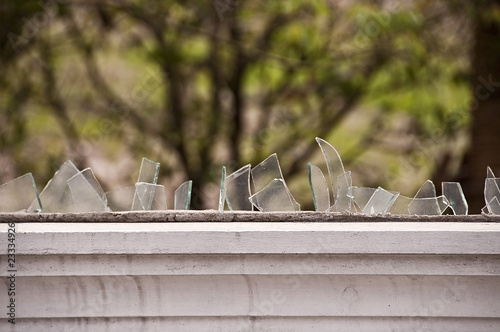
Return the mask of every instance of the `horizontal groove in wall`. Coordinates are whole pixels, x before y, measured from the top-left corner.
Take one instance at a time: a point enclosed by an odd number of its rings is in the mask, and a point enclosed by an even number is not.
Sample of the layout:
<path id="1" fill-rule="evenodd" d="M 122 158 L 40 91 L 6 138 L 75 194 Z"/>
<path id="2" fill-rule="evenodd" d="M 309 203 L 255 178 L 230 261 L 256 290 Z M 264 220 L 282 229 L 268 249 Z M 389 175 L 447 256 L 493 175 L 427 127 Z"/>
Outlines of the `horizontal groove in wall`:
<path id="1" fill-rule="evenodd" d="M 266 275 L 285 274 L 294 275 L 315 274 L 350 275 L 355 274 L 378 275 L 441 275 L 500 276 L 500 255 L 375 255 L 293 254 L 245 255 L 241 254 L 205 255 L 200 254 L 150 255 L 99 255 L 17 255 L 17 276 L 95 276 L 144 275 Z M 0 266 L 7 266 L 7 256 L 0 256 Z M 1 270 L 0 276 L 8 275 L 6 270 Z"/>
<path id="2" fill-rule="evenodd" d="M 65 331 L 141 331 L 147 327 L 147 331 L 204 332 L 224 332 L 228 331 L 253 332 L 269 331 L 308 332 L 330 332 L 375 331 L 379 332 L 388 331 L 413 331 L 468 332 L 472 331 L 483 332 L 497 332 L 500 325 L 500 319 L 478 318 L 479 319 L 452 317 L 433 318 L 417 317 L 290 317 L 285 318 L 277 317 L 241 317 L 177 317 L 159 318 L 141 317 L 125 318 L 121 317 L 99 318 L 73 318 L 37 319 L 23 319 L 18 321 L 14 327 L 4 321 L 0 321 L 0 330 L 5 331 L 40 331 L 38 330 Z"/>

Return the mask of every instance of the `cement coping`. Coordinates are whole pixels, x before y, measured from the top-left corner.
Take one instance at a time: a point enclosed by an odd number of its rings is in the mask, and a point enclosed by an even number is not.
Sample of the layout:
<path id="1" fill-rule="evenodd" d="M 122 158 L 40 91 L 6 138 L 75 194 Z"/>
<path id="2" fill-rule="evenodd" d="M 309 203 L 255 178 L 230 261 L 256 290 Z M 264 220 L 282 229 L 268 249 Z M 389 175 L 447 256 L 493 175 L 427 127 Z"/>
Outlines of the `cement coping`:
<path id="1" fill-rule="evenodd" d="M 0 213 L 0 223 L 51 222 L 80 223 L 96 222 L 119 223 L 178 222 L 338 222 L 342 223 L 355 222 L 470 222 L 482 223 L 495 222 L 500 222 L 500 215 L 479 214 L 475 215 L 381 215 L 369 215 L 353 213 L 340 213 L 305 211 L 297 212 L 276 212 L 268 213 L 241 211 L 225 211 L 221 213 L 215 210 L 185 211 L 171 210 L 163 211 L 145 211 L 111 212 L 62 213 L 28 213 L 24 212 L 8 213 Z"/>

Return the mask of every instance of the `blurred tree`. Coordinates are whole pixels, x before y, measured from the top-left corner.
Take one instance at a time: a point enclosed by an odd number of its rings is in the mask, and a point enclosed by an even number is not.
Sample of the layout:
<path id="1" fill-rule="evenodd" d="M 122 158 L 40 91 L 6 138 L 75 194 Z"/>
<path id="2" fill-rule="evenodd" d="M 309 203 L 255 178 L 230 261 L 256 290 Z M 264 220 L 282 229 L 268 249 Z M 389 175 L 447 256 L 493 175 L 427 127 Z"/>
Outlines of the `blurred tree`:
<path id="1" fill-rule="evenodd" d="M 162 162 L 162 181 L 171 189 L 188 178 L 193 180 L 195 208 L 214 208 L 211 194 L 218 180 L 220 165 L 228 165 L 231 170 L 248 163 L 256 164 L 273 152 L 278 152 L 286 179 L 301 202 L 310 201 L 306 167 L 308 160 L 320 160 L 314 137 L 319 136 L 331 141 L 340 151 L 355 180 L 366 185 L 384 185 L 408 194 L 439 168 L 455 175 L 463 150 L 462 138 L 468 121 L 468 111 L 460 106 L 467 102 L 466 86 L 467 58 L 471 36 L 466 13 L 454 12 L 450 1 L 379 2 L 367 1 L 337 4 L 325 1 L 249 2 L 225 0 L 182 2 L 128 0 L 79 2 L 50 0 L 46 1 L 3 2 L 0 6 L 2 47 L 0 74 L 0 100 L 2 128 L 0 132 L 1 163 L 11 172 L 0 176 L 5 182 L 16 173 L 33 171 L 43 183 L 65 159 L 70 158 L 80 167 L 94 165 L 100 160 L 140 159 L 143 155 Z M 110 172 L 100 178 L 109 188 L 113 181 L 130 182 L 135 179 Z M 132 168 L 115 164 L 111 166 L 124 171 Z M 446 166 L 442 161 L 444 154 L 448 156 Z"/>
<path id="2" fill-rule="evenodd" d="M 471 54 L 471 90 L 472 94 L 471 109 L 472 118 L 471 125 L 471 140 L 462 168 L 459 180 L 463 185 L 469 205 L 469 210 L 478 213 L 485 204 L 484 195 L 484 182 L 486 175 L 486 169 L 489 165 L 499 176 L 500 168 L 500 64 L 500 1 L 491 1 L 475 2 L 471 12 L 474 22 L 474 44 Z"/>

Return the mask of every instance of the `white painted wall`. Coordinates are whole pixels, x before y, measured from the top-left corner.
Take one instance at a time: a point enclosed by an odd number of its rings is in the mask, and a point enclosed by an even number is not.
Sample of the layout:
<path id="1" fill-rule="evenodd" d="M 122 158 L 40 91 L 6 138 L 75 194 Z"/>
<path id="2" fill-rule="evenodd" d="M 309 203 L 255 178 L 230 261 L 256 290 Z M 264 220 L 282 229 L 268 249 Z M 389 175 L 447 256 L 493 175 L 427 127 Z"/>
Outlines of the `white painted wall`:
<path id="1" fill-rule="evenodd" d="M 500 331 L 500 223 L 428 222 L 364 222 L 360 223 L 312 222 L 127 223 L 16 223 L 16 275 L 16 325 L 9 324 L 6 318 L 0 319 L 0 331 L 300 331 Z M 0 223 L 0 308 L 7 307 L 7 223 Z"/>

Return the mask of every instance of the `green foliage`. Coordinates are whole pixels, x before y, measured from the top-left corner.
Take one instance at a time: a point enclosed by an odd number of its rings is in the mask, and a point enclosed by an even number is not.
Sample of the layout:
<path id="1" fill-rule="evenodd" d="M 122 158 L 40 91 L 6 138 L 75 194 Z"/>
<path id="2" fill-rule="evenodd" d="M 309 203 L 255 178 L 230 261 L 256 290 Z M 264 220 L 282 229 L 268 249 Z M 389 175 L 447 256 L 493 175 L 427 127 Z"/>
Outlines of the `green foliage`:
<path id="1" fill-rule="evenodd" d="M 332 138 L 332 143 L 345 154 L 348 168 L 372 167 L 375 175 L 381 176 L 378 166 L 386 161 L 389 168 L 398 169 L 392 155 L 408 156 L 415 151 L 412 145 L 396 151 L 383 137 L 405 129 L 414 139 L 454 137 L 468 124 L 468 99 L 466 83 L 458 77 L 466 71 L 468 45 L 463 38 L 435 32 L 442 27 L 432 18 L 441 15 L 456 20 L 466 20 L 441 6 L 416 2 L 414 6 L 383 8 L 373 2 L 340 6 L 326 1 L 213 2 L 151 1 L 127 0 L 122 2 L 99 2 L 82 6 L 60 5 L 50 24 L 42 27 L 17 50 L 2 37 L 0 83 L 2 88 L 0 121 L 10 126 L 0 132 L 1 152 L 13 154 L 16 165 L 29 165 L 42 183 L 47 180 L 56 164 L 70 157 L 80 166 L 92 164 L 105 155 L 119 163 L 119 159 L 149 157 L 162 163 L 163 180 L 171 187 L 188 178 L 194 180 L 195 190 L 205 193 L 205 201 L 210 201 L 209 183 L 217 180 L 220 164 L 239 166 L 249 163 L 256 164 L 273 152 L 279 153 L 286 177 L 305 179 L 307 161 L 320 157 L 313 137 Z M 22 34 L 24 17 L 30 18 L 41 9 L 37 1 L 2 3 L 2 18 L 8 17 L 8 28 L 1 30 Z M 310 201 L 306 180 L 291 181 L 301 201 Z M 402 113 L 416 130 L 396 125 Z M 118 183 L 109 183 L 108 187 L 125 186 L 130 179 L 124 175 Z M 368 150 L 377 155 L 376 164 L 363 157 Z M 368 184 L 376 181 L 362 173 L 358 178 Z"/>

